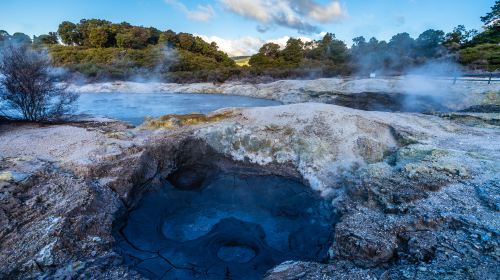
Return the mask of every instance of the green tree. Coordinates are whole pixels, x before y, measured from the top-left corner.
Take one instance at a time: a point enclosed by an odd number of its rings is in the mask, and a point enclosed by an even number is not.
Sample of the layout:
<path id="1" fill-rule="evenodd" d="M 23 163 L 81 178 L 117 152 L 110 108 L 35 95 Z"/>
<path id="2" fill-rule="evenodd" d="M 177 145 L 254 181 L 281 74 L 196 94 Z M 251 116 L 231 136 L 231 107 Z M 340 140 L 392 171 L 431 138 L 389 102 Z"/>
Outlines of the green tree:
<path id="1" fill-rule="evenodd" d="M 500 0 L 496 0 L 494 6 L 491 7 L 491 11 L 481 18 L 481 20 L 485 25 L 487 28 L 491 28 L 498 27 L 500 24 Z"/>
<path id="2" fill-rule="evenodd" d="M 259 54 L 261 54 L 267 57 L 272 58 L 278 58 L 278 57 L 280 53 L 280 47 L 278 44 L 274 43 L 265 43 L 259 50 Z"/>
<path id="3" fill-rule="evenodd" d="M 390 63 L 391 61 L 391 57 L 390 52 L 388 48 L 388 44 L 384 41 L 380 41 L 373 37 L 368 41 L 363 37 L 358 37 L 353 39 L 354 44 L 351 49 L 352 59 L 359 73 L 366 74 L 374 72 L 386 70 L 391 67 Z"/>
<path id="4" fill-rule="evenodd" d="M 415 45 L 415 41 L 408 33 L 404 32 L 405 33 L 400 33 L 393 36 L 390 40 L 388 44 L 389 48 L 397 55 L 403 56 L 407 56 L 411 55 L 412 52 Z"/>
<path id="5" fill-rule="evenodd" d="M 353 47 L 362 48 L 366 45 L 366 39 L 362 36 L 357 37 L 352 39 L 353 43 Z"/>
<path id="6" fill-rule="evenodd" d="M 343 41 L 336 39 L 334 33 L 327 33 L 322 39 L 311 44 L 306 56 L 311 59 L 318 60 L 329 60 L 335 64 L 339 64 L 344 63 L 347 59 L 348 55 L 348 51 L 347 47 Z"/>
<path id="7" fill-rule="evenodd" d="M 444 41 L 444 37 L 445 33 L 441 30 L 429 29 L 420 34 L 416 41 L 416 46 L 418 54 L 428 58 L 432 58 L 437 57 L 442 54 L 442 49 L 443 51 L 442 45 Z"/>
<path id="8" fill-rule="evenodd" d="M 98 28 L 91 29 L 88 36 L 88 44 L 90 47 L 97 48 L 101 48 L 105 47 L 107 42 L 108 42 L 108 33 L 106 29 L 102 27 L 96 27 Z"/>
<path id="9" fill-rule="evenodd" d="M 464 25 L 458 25 L 458 26 L 454 28 L 452 32 L 446 34 L 444 44 L 449 46 L 450 45 L 455 44 L 462 45 L 466 44 L 474 37 L 478 34 L 477 30 L 471 29 L 473 30 L 467 30 Z"/>
<path id="10" fill-rule="evenodd" d="M 147 44 L 150 45 L 154 45 L 158 44 L 161 31 L 153 27 L 152 27 L 147 28 L 147 29 L 149 36 L 147 40 Z"/>
<path id="11" fill-rule="evenodd" d="M 67 45 L 80 45 L 81 43 L 81 35 L 77 30 L 77 25 L 73 23 L 68 21 L 65 21 L 60 24 L 59 23 L 58 31 L 57 31 L 59 36 L 60 36 L 62 42 Z"/>
<path id="12" fill-rule="evenodd" d="M 123 48 L 127 48 L 138 49 L 145 48 L 148 44 L 148 40 L 150 35 L 147 29 L 142 28 L 138 27 L 133 27 L 126 32 L 118 34 L 116 36 L 116 43 L 118 47 Z"/>
<path id="13" fill-rule="evenodd" d="M 76 26 L 76 30 L 80 35 L 79 41 L 78 45 L 88 46 L 89 47 L 95 47 L 96 43 L 102 43 L 104 48 L 105 45 L 109 45 L 107 41 L 113 39 L 108 37 L 108 32 L 106 32 L 106 42 L 104 43 L 101 41 L 104 36 L 103 31 L 108 31 L 108 29 L 111 25 L 111 22 L 105 20 L 95 19 L 82 19 Z M 93 40 L 98 40 L 92 43 L 90 38 L 92 31 L 99 28 L 103 29 L 100 31 L 94 31 L 93 34 L 94 37 Z"/>
<path id="14" fill-rule="evenodd" d="M 479 34 L 473 34 L 472 38 L 464 47 L 473 47 L 482 44 L 500 44 L 500 0 L 497 0 L 494 5 L 491 9 L 491 11 L 481 18 L 485 25 L 485 30 Z"/>
<path id="15" fill-rule="evenodd" d="M 249 61 L 249 64 L 254 67 L 268 67 L 279 66 L 280 45 L 274 43 L 266 43 L 260 48 L 258 53 L 252 56 Z"/>
<path id="16" fill-rule="evenodd" d="M 190 34 L 181 32 L 176 35 L 177 42 L 176 43 L 178 48 L 185 50 L 191 50 L 195 43 L 195 41 L 194 37 Z"/>
<path id="17" fill-rule="evenodd" d="M 0 43 L 10 40 L 10 36 L 8 32 L 4 30 L 0 30 Z"/>
<path id="18" fill-rule="evenodd" d="M 159 37 L 159 43 L 164 44 L 165 44 L 171 47 L 175 45 L 176 45 L 176 34 L 175 32 L 171 30 L 167 30 L 167 31 L 161 33 Z"/>
<path id="19" fill-rule="evenodd" d="M 27 35 L 23 33 L 19 32 L 17 32 L 13 34 L 12 35 L 10 38 L 13 42 L 21 44 L 31 44 L 32 42 L 31 38 Z"/>
<path id="20" fill-rule="evenodd" d="M 38 45 L 51 45 L 58 44 L 58 37 L 57 33 L 53 32 L 49 32 L 49 34 L 45 34 L 38 36 L 34 36 L 33 44 Z"/>
<path id="21" fill-rule="evenodd" d="M 328 51 L 328 58 L 333 62 L 336 64 L 341 64 L 347 62 L 348 57 L 349 55 L 348 50 L 346 45 L 343 41 L 335 39 L 331 41 L 331 42 L 327 49 Z"/>
<path id="22" fill-rule="evenodd" d="M 297 66 L 301 62 L 304 57 L 304 44 L 300 39 L 290 38 L 287 42 L 285 47 L 280 53 L 281 57 L 287 62 L 293 65 Z"/>

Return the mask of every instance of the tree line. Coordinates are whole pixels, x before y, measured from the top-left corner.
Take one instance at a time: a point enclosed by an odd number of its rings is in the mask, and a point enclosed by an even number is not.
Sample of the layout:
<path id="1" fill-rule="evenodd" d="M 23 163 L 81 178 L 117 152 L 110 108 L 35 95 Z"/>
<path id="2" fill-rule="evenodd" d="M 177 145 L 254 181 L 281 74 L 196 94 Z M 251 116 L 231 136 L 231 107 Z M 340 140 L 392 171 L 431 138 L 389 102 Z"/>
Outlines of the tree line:
<path id="1" fill-rule="evenodd" d="M 388 41 L 381 41 L 373 37 L 368 40 L 363 37 L 357 37 L 353 39 L 353 44 L 349 49 L 343 41 L 336 39 L 334 34 L 328 32 L 322 39 L 306 42 L 291 37 L 283 48 L 274 43 L 267 43 L 262 46 L 257 54 L 251 56 L 248 64 L 258 72 L 281 76 L 295 73 L 299 75 L 303 73 L 319 72 L 323 76 L 342 74 L 358 73 L 365 74 L 375 72 L 392 73 L 396 74 L 402 73 L 409 68 L 431 61 L 441 60 L 456 61 L 472 69 L 477 69 L 493 71 L 500 68 L 500 1 L 497 0 L 489 13 L 480 18 L 484 24 L 483 33 L 476 30 L 468 30 L 462 25 L 457 26 L 450 32 L 446 33 L 441 30 L 429 29 L 420 34 L 417 38 L 413 38 L 407 33 L 400 33 L 395 35 Z"/>
<path id="2" fill-rule="evenodd" d="M 349 47 L 332 33 L 326 33 L 322 39 L 304 42 L 296 38 L 290 38 L 283 47 L 274 43 L 266 43 L 249 59 L 249 67 L 240 67 L 225 53 L 220 50 L 215 42 L 209 43 L 199 37 L 186 33 L 177 33 L 171 30 L 161 31 L 153 27 L 134 26 L 126 22 L 116 23 L 98 19 L 83 19 L 76 23 L 65 21 L 60 24 L 57 31 L 31 38 L 23 33 L 15 33 L 11 35 L 4 31 L 0 31 L 0 42 L 13 42 L 47 47 L 55 64 L 92 78 L 125 78 L 144 73 L 151 74 L 151 69 L 162 79 L 178 82 L 209 81 L 223 81 L 229 79 L 242 79 L 260 77 L 285 78 L 296 77 L 327 77 L 336 75 L 365 74 L 375 72 L 381 72 L 391 74 L 400 74 L 410 67 L 423 64 L 429 61 L 442 60 L 457 61 L 470 68 L 493 71 L 500 68 L 500 1 L 497 0 L 491 11 L 481 18 L 485 26 L 483 31 L 467 30 L 463 25 L 459 25 L 450 32 L 431 29 L 425 31 L 414 39 L 407 33 L 399 33 L 387 41 L 370 38 L 358 37 L 353 39 L 353 45 Z"/>

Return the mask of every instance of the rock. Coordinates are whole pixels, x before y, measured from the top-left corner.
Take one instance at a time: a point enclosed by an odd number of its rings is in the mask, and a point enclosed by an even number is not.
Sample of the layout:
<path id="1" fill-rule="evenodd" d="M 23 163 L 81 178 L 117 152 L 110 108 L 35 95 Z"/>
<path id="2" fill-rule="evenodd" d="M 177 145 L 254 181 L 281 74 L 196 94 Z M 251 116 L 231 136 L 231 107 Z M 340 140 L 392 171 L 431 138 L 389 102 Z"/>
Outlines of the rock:
<path id="1" fill-rule="evenodd" d="M 195 167 L 190 180 L 182 184 L 189 188 L 201 180 L 197 158 L 204 158 L 221 170 L 236 162 L 246 177 L 261 174 L 289 177 L 301 181 L 321 193 L 340 220 L 333 230 L 334 240 L 328 264 L 309 262 L 285 262 L 265 274 L 268 279 L 404 279 L 411 278 L 430 279 L 494 279 L 500 273 L 498 265 L 499 250 L 498 182 L 500 178 L 500 141 L 497 127 L 493 125 L 477 125 L 437 115 L 361 111 L 333 105 L 306 103 L 274 107 L 241 109 L 235 114 L 213 121 L 202 121 L 165 130 L 132 129 L 118 123 L 93 121 L 41 126 L 26 124 L 0 126 L 0 241 L 0 278 L 11 279 L 59 278 L 140 279 L 144 276 L 129 268 L 117 252 L 111 230 L 120 223 L 119 217 L 134 207 L 149 187 L 171 176 L 175 171 L 191 166 Z M 320 86 L 334 91 L 335 80 L 312 81 L 278 82 L 271 85 L 223 85 L 226 92 L 246 90 L 271 98 L 278 96 L 288 101 L 307 99 Z M 341 81 L 337 84 L 352 92 L 363 87 L 358 82 Z M 212 85 L 185 85 L 185 89 L 214 90 Z M 380 80 L 365 82 L 383 88 L 389 83 Z M 290 92 L 275 93 L 276 88 L 292 88 Z M 144 269 L 149 269 L 156 261 L 143 263 Z M 298 248 L 304 244 L 295 240 L 291 243 Z M 161 89 L 167 90 L 167 85 L 158 85 Z"/>
<path id="2" fill-rule="evenodd" d="M 406 232 L 400 235 L 406 243 L 408 257 L 414 262 L 428 262 L 434 259 L 436 251 L 437 245 L 437 239 L 435 235 L 430 231 L 418 231 L 416 232 Z"/>
<path id="3" fill-rule="evenodd" d="M 372 280 L 377 279 L 376 275 L 369 271 L 353 267 L 348 264 L 344 263 L 333 265 L 328 265 L 309 262 L 304 262 L 288 261 L 279 265 L 267 273 L 264 279 L 269 280 L 294 279 L 306 279 L 310 280 L 315 279 L 342 279 L 365 280 Z"/>
<path id="4" fill-rule="evenodd" d="M 373 267 L 391 260 L 394 256 L 398 245 L 396 237 L 393 228 L 381 221 L 386 221 L 382 214 L 367 210 L 350 215 L 344 219 L 337 225 L 335 235 L 335 243 L 334 247 L 336 251 L 336 255 L 341 258 L 349 259 L 358 265 L 364 267 Z"/>
<path id="5" fill-rule="evenodd" d="M 207 175 L 204 171 L 203 166 L 198 166 L 198 168 L 194 167 L 190 168 L 184 168 L 175 172 L 168 178 L 171 183 L 177 188 L 184 190 L 192 190 L 199 189 L 202 185 L 203 181 L 205 180 Z"/>

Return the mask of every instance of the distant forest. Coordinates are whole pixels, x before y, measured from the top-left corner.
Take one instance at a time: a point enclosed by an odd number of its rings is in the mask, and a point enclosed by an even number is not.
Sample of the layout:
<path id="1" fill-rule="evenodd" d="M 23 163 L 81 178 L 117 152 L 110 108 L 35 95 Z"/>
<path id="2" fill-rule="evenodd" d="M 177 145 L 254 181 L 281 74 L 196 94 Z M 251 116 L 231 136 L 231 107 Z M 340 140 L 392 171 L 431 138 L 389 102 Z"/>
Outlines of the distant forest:
<path id="1" fill-rule="evenodd" d="M 254 81 L 258 80 L 296 78 L 329 77 L 341 75 L 367 75 L 374 72 L 389 75 L 401 74 L 417 66 L 434 61 L 453 61 L 461 64 L 470 70 L 485 71 L 493 71 L 500 70 L 500 0 L 497 0 L 491 11 L 481 18 L 484 24 L 482 32 L 467 29 L 461 25 L 448 32 L 430 29 L 413 39 L 408 33 L 395 34 L 388 42 L 372 38 L 357 37 L 353 39 L 354 44 L 350 48 L 332 33 L 328 33 L 320 40 L 305 42 L 295 38 L 290 38 L 284 47 L 273 43 L 265 43 L 257 53 L 250 57 L 248 63 L 238 64 L 225 53 L 221 51 L 215 42 L 209 43 L 196 36 L 186 33 L 177 33 L 171 30 L 161 31 L 153 27 L 134 26 L 128 23 L 115 23 L 98 19 L 82 19 L 79 23 L 62 22 L 57 31 L 31 38 L 24 33 L 15 33 L 11 35 L 0 29 L 0 44 L 11 43 L 32 44 L 34 48 L 47 48 L 55 65 L 64 67 L 69 70 L 69 75 L 80 76 L 86 79 L 102 80 L 107 79 L 132 79 L 140 77 L 175 82 L 193 82 L 200 81 L 221 82 L 231 79 Z"/>

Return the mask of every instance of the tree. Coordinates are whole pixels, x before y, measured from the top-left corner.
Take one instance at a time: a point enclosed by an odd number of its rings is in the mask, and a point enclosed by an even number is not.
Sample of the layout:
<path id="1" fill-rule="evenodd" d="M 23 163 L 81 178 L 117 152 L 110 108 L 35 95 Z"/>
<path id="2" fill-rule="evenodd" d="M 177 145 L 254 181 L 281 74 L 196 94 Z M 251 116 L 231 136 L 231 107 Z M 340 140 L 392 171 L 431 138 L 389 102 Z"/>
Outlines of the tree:
<path id="1" fill-rule="evenodd" d="M 388 44 L 384 41 L 380 41 L 374 37 L 373 37 L 367 42 L 364 37 L 358 37 L 353 39 L 354 44 L 351 49 L 352 57 L 352 61 L 356 63 L 356 66 L 359 73 L 366 74 L 374 72 L 381 71 L 385 70 L 390 62 L 390 57 L 388 48 Z"/>
<path id="2" fill-rule="evenodd" d="M 491 11 L 481 18 L 484 24 L 484 31 L 479 34 L 476 30 L 471 34 L 469 39 L 467 43 L 462 47 L 466 48 L 473 47 L 484 44 L 500 44 L 500 0 L 496 0 L 494 5 L 491 9 Z"/>
<path id="3" fill-rule="evenodd" d="M 80 45 L 81 43 L 81 34 L 77 31 L 77 27 L 74 23 L 67 21 L 63 21 L 59 26 L 57 31 L 63 43 L 67 45 Z"/>
<path id="4" fill-rule="evenodd" d="M 366 45 L 366 39 L 362 36 L 357 37 L 352 39 L 353 43 L 353 47 L 362 48 Z"/>
<path id="5" fill-rule="evenodd" d="M 122 33 L 116 35 L 116 42 L 118 47 L 123 48 L 127 48 L 140 49 L 146 47 L 148 43 L 149 34 L 148 30 L 143 28 L 137 27 L 133 27 L 126 32 Z"/>
<path id="6" fill-rule="evenodd" d="M 105 47 L 107 42 L 108 42 L 108 33 L 106 29 L 102 27 L 98 27 L 98 28 L 91 29 L 89 34 L 88 41 L 88 45 L 95 48 L 101 48 Z"/>
<path id="7" fill-rule="evenodd" d="M 13 34 L 12 35 L 10 38 L 11 41 L 18 44 L 31 44 L 32 42 L 31 38 L 27 35 L 23 33 L 19 32 L 17 32 Z"/>
<path id="8" fill-rule="evenodd" d="M 266 43 L 260 48 L 258 53 L 252 56 L 249 61 L 249 65 L 256 67 L 268 67 L 279 66 L 280 64 L 279 58 L 280 54 L 280 46 L 275 43 Z"/>
<path id="9" fill-rule="evenodd" d="M 458 25 L 458 26 L 454 28 L 452 32 L 446 34 L 445 39 L 445 45 L 457 44 L 462 45 L 466 44 L 474 37 L 478 34 L 477 30 L 471 29 L 473 30 L 467 30 L 464 25 Z"/>
<path id="10" fill-rule="evenodd" d="M 400 71 L 410 66 L 414 63 L 415 53 L 415 41 L 407 32 L 394 35 L 390 40 L 388 44 L 388 52 L 386 61 L 386 65 L 392 70 Z"/>
<path id="11" fill-rule="evenodd" d="M 348 55 L 348 51 L 347 47 L 344 42 L 336 39 L 334 34 L 330 33 L 326 33 L 322 39 L 306 44 L 306 58 L 314 60 L 322 60 L 320 61 L 329 60 L 337 65 L 346 61 Z"/>
<path id="12" fill-rule="evenodd" d="M 181 32 L 176 35 L 177 41 L 177 47 L 179 47 L 181 49 L 187 50 L 191 50 L 195 42 L 193 41 L 195 41 L 194 37 L 190 34 Z"/>
<path id="13" fill-rule="evenodd" d="M 36 45 L 49 45 L 58 44 L 58 38 L 57 33 L 53 32 L 49 32 L 49 34 L 45 34 L 38 36 L 34 36 L 34 38 L 33 43 Z"/>
<path id="14" fill-rule="evenodd" d="M 330 43 L 327 49 L 327 54 L 329 59 L 336 64 L 340 64 L 346 62 L 348 58 L 348 50 L 346 45 L 343 41 L 335 39 L 330 42 Z"/>
<path id="15" fill-rule="evenodd" d="M 167 31 L 161 33 L 159 39 L 159 43 L 164 44 L 170 47 L 173 47 L 176 43 L 176 34 L 175 32 L 171 30 L 167 30 Z"/>
<path id="16" fill-rule="evenodd" d="M 8 41 L 10 38 L 10 36 L 8 32 L 4 30 L 0 30 L 0 43 Z"/>
<path id="17" fill-rule="evenodd" d="M 155 45 L 158 43 L 161 32 L 161 31 L 153 27 L 148 27 L 147 30 L 149 34 L 147 41 L 147 44 L 150 45 Z"/>
<path id="18" fill-rule="evenodd" d="M 107 33 L 108 29 L 111 25 L 111 22 L 105 20 L 95 19 L 82 19 L 76 26 L 76 31 L 81 38 L 79 38 L 80 41 L 78 45 L 88 46 L 91 47 L 95 47 L 95 43 L 102 43 L 102 38 L 103 40 L 104 35 L 102 31 L 93 31 L 99 29 L 106 31 L 106 43 L 108 39 L 110 39 Z M 92 42 L 91 38 L 91 33 L 95 33 L 93 35 L 97 41 Z"/>
<path id="19" fill-rule="evenodd" d="M 281 52 L 280 54 L 283 59 L 287 62 L 292 64 L 296 66 L 301 62 L 304 56 L 304 44 L 300 39 L 290 38 L 287 42 L 285 47 Z"/>
<path id="20" fill-rule="evenodd" d="M 441 30 L 429 29 L 420 34 L 416 41 L 416 46 L 418 54 L 428 58 L 433 58 L 439 56 L 442 50 L 442 45 L 444 41 L 444 37 L 445 33 Z"/>
<path id="21" fill-rule="evenodd" d="M 487 28 L 491 28 L 498 27 L 500 24 L 500 0 L 496 0 L 494 5 L 495 6 L 491 7 L 491 11 L 481 18 L 481 20 L 485 25 Z"/>
<path id="22" fill-rule="evenodd" d="M 45 52 L 32 49 L 28 44 L 8 44 L 2 51 L 2 56 L 0 59 L 0 73 L 2 77 L 0 80 L 0 100 L 3 100 L 5 105 L 9 111 L 13 110 L 21 114 L 23 119 L 31 121 L 43 121 L 62 116 L 65 113 L 69 112 L 71 105 L 78 96 L 67 91 L 65 86 L 60 84 L 48 56 Z"/>
<path id="23" fill-rule="evenodd" d="M 397 55 L 408 56 L 411 52 L 414 46 L 415 42 L 415 41 L 408 33 L 404 32 L 405 33 L 400 33 L 393 36 L 390 40 L 388 44 L 389 48 L 393 51 L 396 52 Z"/>
<path id="24" fill-rule="evenodd" d="M 280 47 L 278 44 L 274 43 L 265 43 L 259 50 L 259 54 L 261 54 L 267 57 L 272 58 L 276 58 L 279 56 L 280 52 Z"/>

